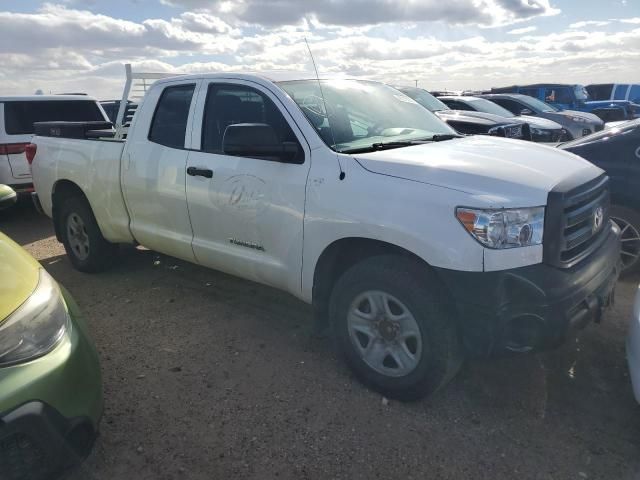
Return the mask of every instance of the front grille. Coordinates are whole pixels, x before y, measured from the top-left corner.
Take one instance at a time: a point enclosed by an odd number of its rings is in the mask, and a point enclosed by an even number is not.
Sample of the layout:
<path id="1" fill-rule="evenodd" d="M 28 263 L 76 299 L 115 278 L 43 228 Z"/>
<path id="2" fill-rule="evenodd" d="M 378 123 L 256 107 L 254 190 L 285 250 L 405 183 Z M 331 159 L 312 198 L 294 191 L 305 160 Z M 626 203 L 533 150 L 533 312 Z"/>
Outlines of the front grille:
<path id="1" fill-rule="evenodd" d="M 44 452 L 27 436 L 21 433 L 14 433 L 4 438 L 0 439 L 0 477 L 4 480 L 27 480 L 45 479 L 50 472 L 47 467 L 47 462 Z"/>
<path id="2" fill-rule="evenodd" d="M 545 223 L 545 261 L 563 267 L 571 267 L 586 257 L 604 241 L 608 230 L 609 218 L 609 179 L 604 175 L 593 180 L 564 192 L 555 191 L 550 193 Z"/>

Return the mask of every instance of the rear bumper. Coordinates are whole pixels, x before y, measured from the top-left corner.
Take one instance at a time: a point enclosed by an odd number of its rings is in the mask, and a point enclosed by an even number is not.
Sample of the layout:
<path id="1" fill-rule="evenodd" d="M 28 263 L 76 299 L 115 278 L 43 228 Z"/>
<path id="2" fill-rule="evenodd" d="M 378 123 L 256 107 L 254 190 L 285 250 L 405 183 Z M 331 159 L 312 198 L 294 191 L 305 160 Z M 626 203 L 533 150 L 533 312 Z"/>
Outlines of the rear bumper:
<path id="1" fill-rule="evenodd" d="M 592 321 L 598 322 L 602 319 L 604 310 L 613 300 L 615 287 L 620 269 L 619 260 L 620 243 L 618 229 L 611 225 L 611 230 L 603 244 L 587 258 L 571 268 L 563 269 L 541 264 L 494 272 L 464 272 L 440 269 L 438 273 L 448 288 L 457 309 L 458 321 L 464 345 L 471 356 L 487 356 L 500 353 L 537 351 L 554 347 L 561 343 L 573 330 L 582 328 Z"/>
<path id="2" fill-rule="evenodd" d="M 2 478 L 8 480 L 33 480 L 46 479 L 82 461 L 91 450 L 96 434 L 90 419 L 86 418 L 67 419 L 52 407 L 42 402 L 32 401 L 0 416 L 0 464 L 2 468 Z"/>

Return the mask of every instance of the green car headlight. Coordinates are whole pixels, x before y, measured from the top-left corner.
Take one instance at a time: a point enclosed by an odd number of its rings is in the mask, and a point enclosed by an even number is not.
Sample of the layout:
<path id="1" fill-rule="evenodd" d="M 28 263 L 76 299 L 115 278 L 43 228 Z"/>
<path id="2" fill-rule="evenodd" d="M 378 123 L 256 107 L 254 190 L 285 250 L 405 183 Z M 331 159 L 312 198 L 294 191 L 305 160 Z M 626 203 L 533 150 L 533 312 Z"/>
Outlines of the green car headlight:
<path id="1" fill-rule="evenodd" d="M 49 352 L 61 341 L 70 325 L 70 318 L 59 288 L 55 281 L 44 269 L 40 269 L 38 285 L 28 299 L 0 324 L 0 368 L 31 360 L 44 355 Z"/>

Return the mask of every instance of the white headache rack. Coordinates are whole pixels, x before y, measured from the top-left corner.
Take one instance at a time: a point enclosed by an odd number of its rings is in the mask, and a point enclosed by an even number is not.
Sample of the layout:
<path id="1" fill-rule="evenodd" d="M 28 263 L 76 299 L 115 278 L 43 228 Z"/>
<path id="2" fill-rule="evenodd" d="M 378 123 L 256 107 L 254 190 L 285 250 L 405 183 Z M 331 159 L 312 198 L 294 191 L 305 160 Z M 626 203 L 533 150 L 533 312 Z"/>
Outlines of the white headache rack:
<path id="1" fill-rule="evenodd" d="M 139 103 L 145 95 L 148 89 L 156 80 L 169 77 L 180 75 L 180 74 L 165 72 L 133 72 L 131 64 L 125 64 L 126 80 L 122 97 L 119 106 L 115 126 L 116 131 L 115 136 L 116 139 L 125 139 L 131 122 Z M 129 101 L 133 102 L 130 105 Z"/>

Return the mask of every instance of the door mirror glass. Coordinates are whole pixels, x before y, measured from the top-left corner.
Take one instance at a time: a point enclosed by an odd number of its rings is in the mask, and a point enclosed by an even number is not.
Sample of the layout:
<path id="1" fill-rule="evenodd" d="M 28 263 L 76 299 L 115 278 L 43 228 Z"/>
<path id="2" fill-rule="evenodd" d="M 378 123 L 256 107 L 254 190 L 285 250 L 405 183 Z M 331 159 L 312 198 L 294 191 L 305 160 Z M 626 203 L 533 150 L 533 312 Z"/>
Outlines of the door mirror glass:
<path id="1" fill-rule="evenodd" d="M 527 108 L 524 108 L 520 110 L 520 115 L 533 115 L 533 111 Z"/>
<path id="2" fill-rule="evenodd" d="M 298 143 L 289 141 L 280 141 L 275 129 L 271 125 L 259 123 L 240 123 L 227 126 L 224 132 L 222 142 L 222 149 L 224 154 L 228 155 L 255 158 L 290 163 L 302 163 L 303 160 Z"/>
<path id="3" fill-rule="evenodd" d="M 10 187 L 6 185 L 0 184 L 0 210 L 7 208 L 13 205 L 17 202 L 17 195 L 15 191 Z"/>

